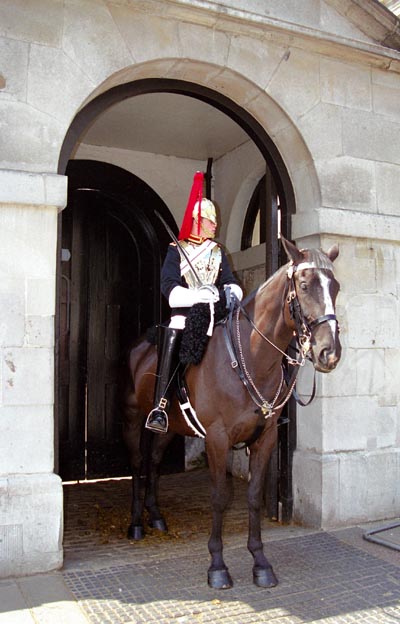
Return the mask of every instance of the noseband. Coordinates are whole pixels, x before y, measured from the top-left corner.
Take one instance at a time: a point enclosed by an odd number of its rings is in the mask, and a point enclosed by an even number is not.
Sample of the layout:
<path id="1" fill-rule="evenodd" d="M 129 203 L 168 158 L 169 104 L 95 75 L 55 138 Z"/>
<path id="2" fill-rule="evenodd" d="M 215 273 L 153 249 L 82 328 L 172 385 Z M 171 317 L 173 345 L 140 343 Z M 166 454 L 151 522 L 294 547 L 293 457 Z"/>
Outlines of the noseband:
<path id="1" fill-rule="evenodd" d="M 309 357 L 309 353 L 311 349 L 311 339 L 314 328 L 325 322 L 333 320 L 338 325 L 336 314 L 328 314 L 322 315 L 311 321 L 307 320 L 303 313 L 298 297 L 294 277 L 295 273 L 304 269 L 323 269 L 332 270 L 330 266 L 318 266 L 313 262 L 302 262 L 296 266 L 291 260 L 287 271 L 287 275 L 289 280 L 289 291 L 286 300 L 288 304 L 290 318 L 294 321 L 296 328 L 296 333 L 303 358 Z"/>

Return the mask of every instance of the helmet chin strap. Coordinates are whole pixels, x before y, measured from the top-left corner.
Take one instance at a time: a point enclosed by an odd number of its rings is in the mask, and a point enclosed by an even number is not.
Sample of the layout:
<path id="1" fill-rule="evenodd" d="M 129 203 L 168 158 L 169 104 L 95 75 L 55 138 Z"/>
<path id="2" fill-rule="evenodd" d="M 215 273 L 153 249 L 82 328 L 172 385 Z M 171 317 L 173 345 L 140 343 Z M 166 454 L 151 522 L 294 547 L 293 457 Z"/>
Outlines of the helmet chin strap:
<path id="1" fill-rule="evenodd" d="M 209 230 L 203 226 L 202 230 L 205 236 L 205 238 L 209 238 L 211 239 L 215 237 L 215 232 L 211 230 Z"/>

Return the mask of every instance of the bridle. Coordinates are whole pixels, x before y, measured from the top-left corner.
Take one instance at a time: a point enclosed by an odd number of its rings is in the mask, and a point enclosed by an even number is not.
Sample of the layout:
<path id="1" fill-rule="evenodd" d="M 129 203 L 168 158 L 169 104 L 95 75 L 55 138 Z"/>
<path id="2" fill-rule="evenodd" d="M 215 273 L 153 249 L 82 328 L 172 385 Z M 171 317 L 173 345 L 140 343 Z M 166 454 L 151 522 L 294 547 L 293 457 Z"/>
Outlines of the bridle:
<path id="1" fill-rule="evenodd" d="M 311 344 L 312 332 L 314 328 L 323 323 L 329 321 L 335 321 L 339 332 L 339 326 L 336 314 L 328 314 L 322 315 L 312 320 L 308 320 L 303 313 L 298 297 L 294 276 L 296 272 L 306 269 L 325 269 L 332 270 L 327 266 L 318 266 L 313 262 L 302 262 L 297 265 L 291 261 L 287 270 L 287 275 L 289 282 L 289 290 L 286 299 L 288 306 L 290 317 L 295 322 L 296 332 L 296 337 L 302 357 L 302 361 L 298 365 L 303 366 L 306 359 L 310 359 Z"/>
<path id="2" fill-rule="evenodd" d="M 286 404 L 293 395 L 298 403 L 303 406 L 309 405 L 315 396 L 315 369 L 312 393 L 308 401 L 304 403 L 296 393 L 295 388 L 299 368 L 304 366 L 306 359 L 311 360 L 311 341 L 313 329 L 324 322 L 331 321 L 338 323 L 335 313 L 322 315 L 310 321 L 304 316 L 298 297 L 294 276 L 297 271 L 309 268 L 314 269 L 327 269 L 332 270 L 330 266 L 318 266 L 313 262 L 302 262 L 297 265 L 291 261 L 287 270 L 287 277 L 289 281 L 288 292 L 286 299 L 290 316 L 295 324 L 295 335 L 299 348 L 300 360 L 291 357 L 283 351 L 264 334 L 255 324 L 242 304 L 235 298 L 229 310 L 229 314 L 223 323 L 225 341 L 231 360 L 231 367 L 237 371 L 240 379 L 246 388 L 252 400 L 260 409 L 265 419 L 269 418 Z M 287 378 L 283 364 L 280 384 L 272 401 L 265 399 L 256 387 L 246 366 L 241 342 L 240 329 L 240 317 L 241 313 L 260 337 L 280 352 L 288 364 L 294 367 L 291 377 Z M 285 379 L 287 384 L 287 391 L 278 405 Z"/>

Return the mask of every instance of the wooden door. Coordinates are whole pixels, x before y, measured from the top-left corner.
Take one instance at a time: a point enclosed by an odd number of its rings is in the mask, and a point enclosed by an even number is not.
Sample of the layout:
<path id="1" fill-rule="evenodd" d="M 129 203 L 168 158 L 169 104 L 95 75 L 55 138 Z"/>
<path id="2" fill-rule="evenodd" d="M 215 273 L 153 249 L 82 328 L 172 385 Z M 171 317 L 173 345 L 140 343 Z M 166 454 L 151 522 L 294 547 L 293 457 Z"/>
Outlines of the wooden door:
<path id="1" fill-rule="evenodd" d="M 142 328 L 140 316 L 141 307 L 140 294 L 143 290 L 138 269 L 140 264 L 138 238 L 128 226 L 113 216 L 112 202 L 97 192 L 76 193 L 72 205 L 66 209 L 63 227 L 63 249 L 70 251 L 70 259 L 62 262 L 62 295 L 61 299 L 62 321 L 60 348 L 60 380 L 59 403 L 61 476 L 65 479 L 97 478 L 129 474 L 126 452 L 121 440 L 121 417 L 118 406 L 118 386 L 124 354 L 132 342 L 140 335 Z"/>
<path id="2" fill-rule="evenodd" d="M 121 415 L 118 408 L 118 391 L 121 369 L 129 346 L 151 326 L 168 318 L 168 303 L 161 299 L 159 280 L 161 263 L 169 243 L 169 236 L 154 213 L 158 211 L 172 226 L 176 227 L 166 206 L 150 187 L 135 176 L 115 166 L 93 161 L 71 161 L 68 167 L 69 187 L 69 204 L 62 214 L 60 253 L 58 321 L 56 406 L 59 444 L 58 449 L 58 471 L 63 480 L 121 476 L 129 473 L 126 451 L 122 441 Z M 161 468 L 164 473 L 184 470 L 184 440 L 178 435 L 168 449 Z"/>

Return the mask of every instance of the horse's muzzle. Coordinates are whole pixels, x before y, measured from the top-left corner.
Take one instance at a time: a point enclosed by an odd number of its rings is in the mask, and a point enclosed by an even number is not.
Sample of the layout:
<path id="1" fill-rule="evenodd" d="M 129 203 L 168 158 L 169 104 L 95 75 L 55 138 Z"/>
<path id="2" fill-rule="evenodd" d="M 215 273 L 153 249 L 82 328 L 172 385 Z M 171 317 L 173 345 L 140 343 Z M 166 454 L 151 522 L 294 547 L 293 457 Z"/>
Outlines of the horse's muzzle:
<path id="1" fill-rule="evenodd" d="M 315 367 L 317 371 L 322 372 L 328 373 L 335 369 L 340 359 L 341 353 L 341 348 L 333 350 L 328 348 L 322 348 L 317 357 L 315 361 Z"/>

